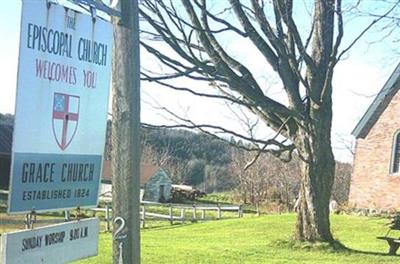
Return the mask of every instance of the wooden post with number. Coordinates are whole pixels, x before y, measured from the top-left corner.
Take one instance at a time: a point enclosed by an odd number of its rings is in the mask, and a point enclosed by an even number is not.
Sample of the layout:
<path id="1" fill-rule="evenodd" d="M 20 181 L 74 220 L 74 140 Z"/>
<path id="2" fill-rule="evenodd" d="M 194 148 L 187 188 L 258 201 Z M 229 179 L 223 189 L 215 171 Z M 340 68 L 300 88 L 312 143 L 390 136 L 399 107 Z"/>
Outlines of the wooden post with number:
<path id="1" fill-rule="evenodd" d="M 116 231 L 122 221 L 114 222 L 113 235 L 113 263 L 140 264 L 140 203 L 139 199 L 140 193 L 140 74 L 139 33 L 138 6 L 137 0 L 119 0 L 117 7 L 121 13 L 121 18 L 116 17 L 112 19 L 114 26 L 113 68 L 112 89 L 113 98 L 112 107 L 112 142 L 113 200 L 113 220 L 120 217 L 125 220 L 125 225 L 116 237 Z"/>

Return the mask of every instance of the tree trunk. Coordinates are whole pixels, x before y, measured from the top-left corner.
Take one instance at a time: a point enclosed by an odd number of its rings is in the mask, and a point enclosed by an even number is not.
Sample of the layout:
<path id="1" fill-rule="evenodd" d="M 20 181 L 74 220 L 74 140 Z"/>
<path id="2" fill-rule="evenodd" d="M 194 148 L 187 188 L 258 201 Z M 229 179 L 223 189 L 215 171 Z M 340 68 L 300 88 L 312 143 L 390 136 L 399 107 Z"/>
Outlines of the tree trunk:
<path id="1" fill-rule="evenodd" d="M 329 209 L 329 205 L 334 178 L 335 168 L 335 162 L 331 146 L 330 130 L 331 126 L 331 119 L 326 117 L 332 113 L 330 109 L 324 114 L 318 111 L 319 113 L 308 127 L 308 133 L 303 130 L 298 133 L 297 142 L 302 142 L 301 147 L 297 148 L 303 160 L 301 164 L 301 181 L 299 197 L 300 201 L 298 211 L 295 236 L 298 240 L 314 242 L 315 241 L 323 241 L 330 242 L 334 240 L 330 230 Z"/>

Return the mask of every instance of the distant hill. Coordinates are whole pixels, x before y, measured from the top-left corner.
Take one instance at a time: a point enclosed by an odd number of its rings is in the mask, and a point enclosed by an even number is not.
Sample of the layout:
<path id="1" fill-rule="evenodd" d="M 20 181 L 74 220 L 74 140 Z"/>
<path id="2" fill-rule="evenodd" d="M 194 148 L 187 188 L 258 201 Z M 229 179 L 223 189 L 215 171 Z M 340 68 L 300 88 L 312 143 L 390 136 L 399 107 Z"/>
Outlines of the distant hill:
<path id="1" fill-rule="evenodd" d="M 148 159 L 167 170 L 175 183 L 182 183 L 196 186 L 212 178 L 212 186 L 207 187 L 210 190 L 219 190 L 219 185 L 223 188 L 230 188 L 231 186 L 227 179 L 229 176 L 229 165 L 231 161 L 231 147 L 228 143 L 224 142 L 204 133 L 196 133 L 191 131 L 179 129 L 152 129 L 142 128 L 142 143 L 144 155 L 142 158 L 148 160 Z M 110 160 L 112 148 L 111 121 L 108 121 L 107 128 L 107 140 L 105 150 L 105 158 Z"/>
<path id="2" fill-rule="evenodd" d="M 4 114 L 0 113 L 0 124 L 13 125 L 14 121 L 14 115 L 10 114 Z"/>

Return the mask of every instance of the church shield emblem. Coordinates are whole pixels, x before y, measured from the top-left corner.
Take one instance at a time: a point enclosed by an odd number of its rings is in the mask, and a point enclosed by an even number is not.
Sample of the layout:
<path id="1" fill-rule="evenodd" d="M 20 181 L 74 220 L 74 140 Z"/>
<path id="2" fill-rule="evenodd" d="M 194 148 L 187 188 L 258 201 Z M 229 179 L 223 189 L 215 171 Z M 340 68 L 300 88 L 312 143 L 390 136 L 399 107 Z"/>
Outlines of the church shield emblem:
<path id="1" fill-rule="evenodd" d="M 78 125 L 79 117 L 79 113 L 80 97 L 78 96 L 61 93 L 54 93 L 53 104 L 52 124 L 54 137 L 57 144 L 61 150 L 65 150 L 69 146 L 73 139 L 76 133 Z"/>

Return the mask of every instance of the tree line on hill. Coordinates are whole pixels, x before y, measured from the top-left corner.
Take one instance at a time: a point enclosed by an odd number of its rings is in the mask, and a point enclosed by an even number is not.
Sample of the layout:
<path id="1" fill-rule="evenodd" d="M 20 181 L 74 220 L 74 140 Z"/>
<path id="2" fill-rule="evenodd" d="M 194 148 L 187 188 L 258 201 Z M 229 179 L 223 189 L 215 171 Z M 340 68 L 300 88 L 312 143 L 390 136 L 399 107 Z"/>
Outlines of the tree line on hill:
<path id="1" fill-rule="evenodd" d="M 168 171 L 174 183 L 186 184 L 196 186 L 201 190 L 208 193 L 218 191 L 232 191 L 240 202 L 253 204 L 266 203 L 275 203 L 280 204 L 287 208 L 292 208 L 300 187 L 300 160 L 295 154 L 290 162 L 283 162 L 269 153 L 261 153 L 254 163 L 246 168 L 247 164 L 254 158 L 254 153 L 250 153 L 242 149 L 231 146 L 229 141 L 239 145 L 244 143 L 237 142 L 232 138 L 228 141 L 222 141 L 208 134 L 191 132 L 186 130 L 168 129 L 143 129 L 143 149 L 142 160 L 161 166 Z M 345 204 L 348 199 L 352 167 L 349 163 L 336 162 L 336 169 L 335 182 L 333 188 L 332 198 L 340 204 Z"/>
<path id="2" fill-rule="evenodd" d="M 232 191 L 239 202 L 255 204 L 264 203 L 277 203 L 289 208 L 293 207 L 294 201 L 297 197 L 300 186 L 299 163 L 298 158 L 295 154 L 290 162 L 283 162 L 270 154 L 262 153 L 254 163 L 245 170 L 246 165 L 253 159 L 254 154 L 232 146 L 228 142 L 220 140 L 210 135 L 202 133 L 196 133 L 187 130 L 171 129 L 154 129 L 142 128 L 142 162 L 157 165 L 167 171 L 175 184 L 185 184 L 195 186 L 206 193 L 226 191 Z M 336 162 L 336 172 L 332 198 L 341 204 L 347 203 L 352 167 L 349 163 Z M 105 159 L 111 159 L 111 121 L 108 121 L 105 151 Z M 14 117 L 9 114 L 0 114 L 0 123 L 12 125 Z M 232 137 L 230 141 L 238 144 Z"/>

